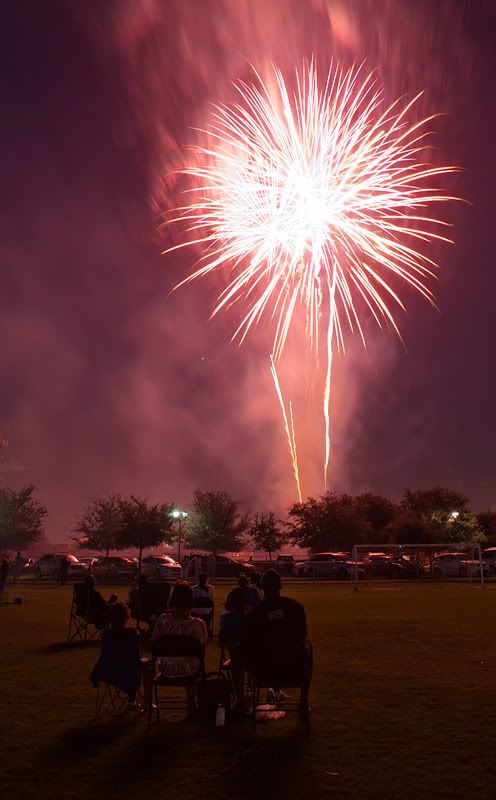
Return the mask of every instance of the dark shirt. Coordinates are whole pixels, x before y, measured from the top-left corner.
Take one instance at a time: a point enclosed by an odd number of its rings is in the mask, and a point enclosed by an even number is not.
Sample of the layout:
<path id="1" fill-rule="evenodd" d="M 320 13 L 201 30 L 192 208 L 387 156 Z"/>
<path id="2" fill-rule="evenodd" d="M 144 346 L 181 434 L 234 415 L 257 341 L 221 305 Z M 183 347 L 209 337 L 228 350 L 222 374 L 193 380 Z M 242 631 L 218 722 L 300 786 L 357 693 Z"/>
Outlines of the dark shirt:
<path id="1" fill-rule="evenodd" d="M 279 669 L 303 658 L 305 643 L 307 636 L 307 628 L 305 612 L 303 606 L 296 600 L 286 597 L 280 597 L 273 599 L 265 599 L 247 615 L 242 631 L 241 639 L 243 659 L 248 669 L 262 663 L 270 663 Z"/>

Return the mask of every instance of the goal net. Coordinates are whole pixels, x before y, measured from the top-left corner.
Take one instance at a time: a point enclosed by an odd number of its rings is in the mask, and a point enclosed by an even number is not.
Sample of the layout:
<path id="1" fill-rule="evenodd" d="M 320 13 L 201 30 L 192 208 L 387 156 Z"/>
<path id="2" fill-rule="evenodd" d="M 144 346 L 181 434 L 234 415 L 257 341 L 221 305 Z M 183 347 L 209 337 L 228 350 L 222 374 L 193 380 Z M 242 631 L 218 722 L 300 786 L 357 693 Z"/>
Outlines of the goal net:
<path id="1" fill-rule="evenodd" d="M 422 544 L 411 543 L 405 544 L 354 544 L 352 551 L 352 568 L 351 581 L 354 589 L 358 590 L 360 582 L 376 579 L 400 579 L 405 578 L 410 580 L 463 579 L 469 583 L 480 582 L 481 587 L 485 588 L 485 579 L 490 570 L 483 559 L 480 543 L 466 542 L 444 543 Z"/>

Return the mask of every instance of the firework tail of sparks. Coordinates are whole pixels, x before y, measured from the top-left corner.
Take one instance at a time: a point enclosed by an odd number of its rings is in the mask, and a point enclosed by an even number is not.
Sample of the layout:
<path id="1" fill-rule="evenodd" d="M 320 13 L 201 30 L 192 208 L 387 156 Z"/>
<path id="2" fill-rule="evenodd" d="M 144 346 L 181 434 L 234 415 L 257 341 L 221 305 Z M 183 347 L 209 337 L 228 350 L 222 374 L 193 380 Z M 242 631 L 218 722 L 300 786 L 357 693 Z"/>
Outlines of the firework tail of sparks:
<path id="1" fill-rule="evenodd" d="M 287 412 L 280 385 L 274 360 L 272 353 L 270 356 L 270 367 L 275 387 L 276 392 L 280 405 L 288 443 L 294 476 L 299 500 L 300 504 L 302 501 L 302 496 L 298 464 L 292 404 L 290 400 L 289 407 L 290 416 L 288 421 Z"/>
<path id="2" fill-rule="evenodd" d="M 405 309 L 397 288 L 399 281 L 414 289 L 435 306 L 434 296 L 426 283 L 435 273 L 436 263 L 423 252 L 424 245 L 438 241 L 451 242 L 442 232 L 447 223 L 427 214 L 431 206 L 451 200 L 435 187 L 438 177 L 457 168 L 425 164 L 429 118 L 408 122 L 417 98 L 387 106 L 372 74 L 364 75 L 363 66 L 344 72 L 332 66 L 324 83 L 319 85 L 316 67 L 312 62 L 296 73 L 296 91 L 291 94 L 280 71 L 274 67 L 274 79 L 265 84 L 258 75 L 255 84 L 237 83 L 238 103 L 215 107 L 205 143 L 195 148 L 192 164 L 181 171 L 195 179 L 188 205 L 178 209 L 170 222 L 183 222 L 188 230 L 188 238 L 165 252 L 197 244 L 205 249 L 197 268 L 179 286 L 226 266 L 230 277 L 211 315 L 215 315 L 241 302 L 242 317 L 233 337 L 242 342 L 253 327 L 266 317 L 274 327 L 273 362 L 280 360 L 298 305 L 305 309 L 307 346 L 317 364 L 320 338 L 326 336 L 326 359 L 324 386 L 324 478 L 326 482 L 330 453 L 331 366 L 334 348 L 344 349 L 344 327 L 357 331 L 365 345 L 361 311 L 366 308 L 380 327 L 385 322 L 400 336 L 393 308 Z"/>

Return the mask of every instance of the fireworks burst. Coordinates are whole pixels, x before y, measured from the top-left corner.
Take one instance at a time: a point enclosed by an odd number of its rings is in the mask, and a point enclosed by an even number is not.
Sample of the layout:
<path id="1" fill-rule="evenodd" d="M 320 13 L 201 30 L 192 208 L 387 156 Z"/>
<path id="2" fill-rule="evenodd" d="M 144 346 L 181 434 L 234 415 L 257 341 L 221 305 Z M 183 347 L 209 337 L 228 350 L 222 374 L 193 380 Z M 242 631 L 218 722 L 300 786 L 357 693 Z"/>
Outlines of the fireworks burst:
<path id="1" fill-rule="evenodd" d="M 326 484 L 330 453 L 330 424 L 331 372 L 333 349 L 344 347 L 344 329 L 357 330 L 365 344 L 361 315 L 364 304 L 379 325 L 387 323 L 399 334 L 393 310 L 404 307 L 396 285 L 404 281 L 434 305 L 434 297 L 427 284 L 437 265 L 423 250 L 435 240 L 450 241 L 443 233 L 446 223 L 427 214 L 431 206 L 452 199 L 433 186 L 437 177 L 455 168 L 426 164 L 429 118 L 411 123 L 411 111 L 419 96 L 408 102 L 397 101 L 388 107 L 373 75 L 365 76 L 361 67 L 344 72 L 332 67 L 324 84 L 319 84 L 316 67 L 310 63 L 297 72 L 295 93 L 291 93 L 280 71 L 274 67 L 273 79 L 265 84 L 258 75 L 255 84 L 237 83 L 238 103 L 215 107 L 205 143 L 195 149 L 194 163 L 181 171 L 195 178 L 188 205 L 177 210 L 174 220 L 188 224 L 188 239 L 168 251 L 195 244 L 206 248 L 197 268 L 179 286 L 226 266 L 230 278 L 214 309 L 214 315 L 241 301 L 243 314 L 233 337 L 241 341 L 265 317 L 274 325 L 272 372 L 283 414 L 296 481 L 299 488 L 294 425 L 288 421 L 274 363 L 280 359 L 298 306 L 305 309 L 308 354 L 315 363 L 321 348 L 325 354 L 323 409 L 325 433 L 324 480 Z"/>

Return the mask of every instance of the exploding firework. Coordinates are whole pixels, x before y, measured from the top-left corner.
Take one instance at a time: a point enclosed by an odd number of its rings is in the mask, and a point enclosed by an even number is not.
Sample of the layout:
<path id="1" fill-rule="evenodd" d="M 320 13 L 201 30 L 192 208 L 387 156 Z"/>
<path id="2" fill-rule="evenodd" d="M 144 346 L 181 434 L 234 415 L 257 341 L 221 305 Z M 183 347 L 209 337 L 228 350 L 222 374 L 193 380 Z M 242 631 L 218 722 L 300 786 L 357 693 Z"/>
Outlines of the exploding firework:
<path id="1" fill-rule="evenodd" d="M 437 265 L 424 248 L 435 240 L 450 241 L 443 232 L 447 223 L 428 214 L 431 206 L 450 200 L 435 186 L 436 178 L 455 169 L 427 163 L 429 118 L 411 122 L 412 110 L 418 98 L 387 104 L 373 74 L 365 75 L 362 67 L 344 72 L 332 67 L 325 82 L 319 83 L 316 67 L 309 63 L 296 73 L 295 91 L 291 93 L 281 72 L 274 67 L 272 79 L 266 83 L 257 75 L 254 84 L 237 83 L 238 102 L 216 107 L 203 144 L 195 148 L 192 163 L 180 171 L 195 178 L 188 205 L 177 210 L 172 221 L 186 223 L 189 235 L 175 248 L 200 244 L 205 250 L 195 270 L 179 286 L 226 266 L 230 277 L 214 308 L 213 316 L 239 302 L 242 309 L 241 320 L 233 336 L 241 341 L 263 319 L 271 320 L 274 336 L 271 369 L 283 415 L 296 482 L 300 493 L 292 405 L 289 420 L 275 369 L 300 305 L 306 314 L 307 363 L 317 363 L 322 350 L 325 359 L 323 387 L 324 451 L 324 482 L 326 486 L 330 454 L 331 367 L 334 349 L 344 348 L 344 330 L 357 331 L 365 344 L 362 315 L 366 308 L 379 325 L 388 324 L 400 335 L 393 310 L 404 307 L 398 288 L 402 281 L 435 304 L 428 282 Z"/>

